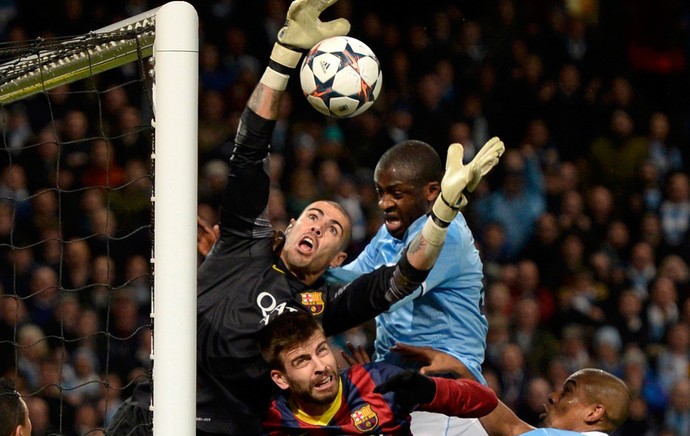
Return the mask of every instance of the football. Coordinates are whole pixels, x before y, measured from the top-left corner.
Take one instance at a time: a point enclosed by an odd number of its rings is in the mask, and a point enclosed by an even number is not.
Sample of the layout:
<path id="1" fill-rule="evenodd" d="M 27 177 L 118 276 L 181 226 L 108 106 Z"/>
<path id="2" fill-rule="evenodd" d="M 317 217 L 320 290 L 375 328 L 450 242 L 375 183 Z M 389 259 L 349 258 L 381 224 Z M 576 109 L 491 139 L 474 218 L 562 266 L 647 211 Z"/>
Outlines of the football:
<path id="1" fill-rule="evenodd" d="M 336 36 L 324 40 L 318 43 L 312 48 L 304 59 L 300 71 L 300 81 L 303 92 L 309 103 L 317 110 L 327 116 L 338 118 L 347 118 L 357 116 L 371 107 L 381 91 L 382 79 L 379 61 L 371 49 L 364 43 L 354 38 L 345 36 Z"/>

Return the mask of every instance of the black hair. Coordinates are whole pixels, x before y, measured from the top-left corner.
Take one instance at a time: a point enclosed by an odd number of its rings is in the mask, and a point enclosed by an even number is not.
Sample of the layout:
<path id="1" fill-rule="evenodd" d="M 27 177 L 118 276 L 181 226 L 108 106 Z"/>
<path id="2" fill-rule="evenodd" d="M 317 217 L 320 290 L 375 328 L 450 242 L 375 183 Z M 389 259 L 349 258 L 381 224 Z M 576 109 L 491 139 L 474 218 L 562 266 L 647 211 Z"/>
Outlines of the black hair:
<path id="1" fill-rule="evenodd" d="M 13 433 L 17 426 L 25 424 L 26 419 L 26 410 L 21 400 L 21 397 L 15 388 L 14 383 L 7 379 L 3 378 L 0 381 L 0 435 L 4 436 L 8 436 Z"/>
<path id="2" fill-rule="evenodd" d="M 382 170 L 390 168 L 395 168 L 402 173 L 412 182 L 420 187 L 430 182 L 440 182 L 443 176 L 443 167 L 439 156 L 432 146 L 424 142 L 417 140 L 407 140 L 397 144 L 386 151 L 379 160 L 376 166 L 375 173 Z"/>

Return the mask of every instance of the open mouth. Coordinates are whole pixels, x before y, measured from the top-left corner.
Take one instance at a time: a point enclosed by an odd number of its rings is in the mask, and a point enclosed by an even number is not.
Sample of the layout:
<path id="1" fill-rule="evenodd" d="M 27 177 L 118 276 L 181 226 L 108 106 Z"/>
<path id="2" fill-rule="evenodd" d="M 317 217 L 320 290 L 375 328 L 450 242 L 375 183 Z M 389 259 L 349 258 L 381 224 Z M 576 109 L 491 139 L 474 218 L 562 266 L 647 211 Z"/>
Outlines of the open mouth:
<path id="1" fill-rule="evenodd" d="M 330 387 L 333 382 L 333 376 L 328 376 L 318 382 L 314 385 L 315 389 L 320 390 Z"/>
<path id="2" fill-rule="evenodd" d="M 304 253 L 310 253 L 314 251 L 317 245 L 317 243 L 316 239 L 311 236 L 304 236 L 299 242 L 298 246 L 300 250 Z"/>

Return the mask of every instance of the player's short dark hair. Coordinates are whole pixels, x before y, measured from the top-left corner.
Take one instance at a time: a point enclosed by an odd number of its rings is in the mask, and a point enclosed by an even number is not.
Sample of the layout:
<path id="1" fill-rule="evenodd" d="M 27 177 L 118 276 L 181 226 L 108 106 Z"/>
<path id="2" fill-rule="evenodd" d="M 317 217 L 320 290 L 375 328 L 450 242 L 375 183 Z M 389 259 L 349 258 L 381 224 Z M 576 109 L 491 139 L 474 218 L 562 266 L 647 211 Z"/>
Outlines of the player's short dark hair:
<path id="1" fill-rule="evenodd" d="M 281 351 L 308 340 L 316 331 L 324 331 L 318 321 L 309 313 L 301 311 L 292 312 L 287 311 L 271 320 L 267 325 L 258 332 L 258 345 L 263 358 L 271 369 L 284 369 L 284 365 L 280 358 Z"/>
<path id="2" fill-rule="evenodd" d="M 417 140 L 406 140 L 395 145 L 386 151 L 379 160 L 376 166 L 375 172 L 393 167 L 402 172 L 410 181 L 421 186 L 431 182 L 440 182 L 443 176 L 443 167 L 439 155 L 433 147 L 425 142 Z"/>
<path id="3" fill-rule="evenodd" d="M 20 395 L 15 388 L 13 383 L 7 379 L 3 378 L 0 381 L 0 436 L 7 436 L 13 433 L 18 425 L 23 425 L 26 421 L 26 409 L 22 403 Z"/>

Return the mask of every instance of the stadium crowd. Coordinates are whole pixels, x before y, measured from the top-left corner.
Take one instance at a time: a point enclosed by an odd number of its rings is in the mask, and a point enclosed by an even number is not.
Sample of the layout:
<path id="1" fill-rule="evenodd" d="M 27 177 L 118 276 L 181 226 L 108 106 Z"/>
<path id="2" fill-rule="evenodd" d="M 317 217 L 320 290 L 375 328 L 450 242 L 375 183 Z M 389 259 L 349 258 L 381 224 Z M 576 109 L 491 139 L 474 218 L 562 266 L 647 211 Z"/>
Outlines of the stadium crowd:
<path id="1" fill-rule="evenodd" d="M 576 370 L 593 365 L 622 377 L 634 394 L 629 419 L 618 432 L 627 435 L 690 435 L 690 89 L 690 3 L 679 1 L 518 0 L 413 2 L 340 0 L 328 13 L 351 20 L 353 36 L 367 43 L 380 58 L 384 91 L 370 110 L 350 120 L 326 119 L 308 105 L 293 79 L 272 139 L 270 217 L 279 228 L 314 200 L 326 198 L 340 202 L 354 219 L 350 256 L 354 258 L 383 223 L 371 177 L 375 163 L 385 150 L 404 139 L 419 139 L 434 145 L 443 160 L 449 143 L 462 142 L 468 160 L 492 135 L 500 135 L 507 147 L 500 167 L 483 180 L 464 212 L 485 264 L 485 313 L 489 321 L 484 377 L 500 398 L 530 424 L 537 425 L 546 395 Z M 150 363 L 150 133 L 150 104 L 135 65 L 96 77 L 88 84 L 66 86 L 3 108 L 0 176 L 0 372 L 20 382 L 37 436 L 54 432 L 79 435 L 104 426 Z M 208 0 L 195 2 L 200 17 L 199 90 L 199 216 L 216 223 L 227 170 L 228 146 L 250 93 L 261 76 L 274 36 L 282 25 L 289 1 Z M 7 42 L 81 34 L 161 5 L 162 1 L 42 1 L 29 9 L 28 2 L 6 1 L 0 5 L 0 37 Z M 341 347 L 348 341 L 371 348 L 375 328 L 368 324 L 334 339 Z M 83 92 L 95 83 L 102 92 Z"/>

